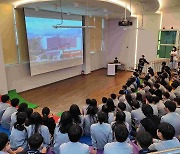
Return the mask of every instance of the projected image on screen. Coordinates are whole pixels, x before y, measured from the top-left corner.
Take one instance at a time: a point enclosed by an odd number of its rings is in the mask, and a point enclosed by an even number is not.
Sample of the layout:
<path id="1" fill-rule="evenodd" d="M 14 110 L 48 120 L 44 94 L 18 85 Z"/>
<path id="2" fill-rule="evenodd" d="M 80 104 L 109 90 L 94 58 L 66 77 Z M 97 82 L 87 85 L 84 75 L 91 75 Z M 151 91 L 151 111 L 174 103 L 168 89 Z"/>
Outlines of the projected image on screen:
<path id="1" fill-rule="evenodd" d="M 72 59 L 77 58 L 81 58 L 82 56 L 82 29 L 80 28 L 64 28 L 56 29 L 51 26 L 58 24 L 60 21 L 57 19 L 36 18 L 34 17 L 27 17 L 25 18 L 26 22 L 26 26 L 28 41 L 30 55 L 30 59 L 32 66 L 34 65 L 38 65 L 44 63 L 56 61 L 60 61 Z M 73 25 L 71 24 L 78 26 L 82 26 L 82 21 L 64 20 L 64 24 L 69 25 Z"/>

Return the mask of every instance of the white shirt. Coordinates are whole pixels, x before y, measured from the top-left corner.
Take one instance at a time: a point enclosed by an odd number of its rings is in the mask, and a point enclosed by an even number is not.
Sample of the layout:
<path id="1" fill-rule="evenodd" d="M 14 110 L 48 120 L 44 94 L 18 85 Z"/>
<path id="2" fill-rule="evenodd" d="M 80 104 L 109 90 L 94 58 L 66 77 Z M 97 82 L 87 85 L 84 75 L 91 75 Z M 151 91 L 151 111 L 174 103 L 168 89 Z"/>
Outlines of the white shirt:
<path id="1" fill-rule="evenodd" d="M 121 95 L 119 98 L 119 102 L 121 103 L 122 101 L 124 104 L 125 100 L 125 95 Z"/>
<path id="2" fill-rule="evenodd" d="M 127 111 L 122 111 L 125 113 L 126 117 L 125 122 L 127 122 L 129 125 L 131 127 L 132 121 L 131 117 L 131 113 Z M 131 128 L 130 128 L 130 129 L 131 129 Z"/>
<path id="3" fill-rule="evenodd" d="M 165 107 L 164 103 L 161 101 L 155 104 L 156 105 L 158 110 L 158 114 L 160 117 L 165 115 L 166 114 Z"/>
<path id="4" fill-rule="evenodd" d="M 61 145 L 59 151 L 60 149 L 60 154 L 89 154 L 89 147 L 88 145 L 77 142 L 67 142 L 69 143 L 64 143 Z"/>
<path id="5" fill-rule="evenodd" d="M 126 142 L 121 142 L 123 143 L 119 142 L 113 142 L 111 143 L 107 143 L 104 148 L 104 154 L 133 154 L 133 147 L 129 144 Z"/>
<path id="6" fill-rule="evenodd" d="M 6 103 L 1 102 L 0 105 L 0 121 L 1 119 L 3 114 L 8 107 L 10 107 L 10 105 Z"/>
<path id="7" fill-rule="evenodd" d="M 131 115 L 132 119 L 134 119 L 137 126 L 139 124 L 141 120 L 145 118 L 145 117 L 144 113 L 143 113 L 141 108 L 139 108 L 135 110 L 132 110 Z"/>
<path id="8" fill-rule="evenodd" d="M 117 108 L 119 102 L 120 101 L 116 98 L 117 99 L 113 99 L 114 104 Z"/>
<path id="9" fill-rule="evenodd" d="M 177 51 L 171 51 L 170 55 L 173 56 L 173 61 L 177 61 L 178 60 L 177 55 L 178 54 Z"/>
<path id="10" fill-rule="evenodd" d="M 154 104 L 149 104 L 153 109 L 153 114 L 158 116 L 158 109 L 156 105 Z"/>
<path id="11" fill-rule="evenodd" d="M 84 118 L 84 133 L 86 136 L 90 136 L 90 128 L 92 124 L 97 123 L 97 115 L 96 115 L 93 117 L 89 115 L 85 115 Z"/>

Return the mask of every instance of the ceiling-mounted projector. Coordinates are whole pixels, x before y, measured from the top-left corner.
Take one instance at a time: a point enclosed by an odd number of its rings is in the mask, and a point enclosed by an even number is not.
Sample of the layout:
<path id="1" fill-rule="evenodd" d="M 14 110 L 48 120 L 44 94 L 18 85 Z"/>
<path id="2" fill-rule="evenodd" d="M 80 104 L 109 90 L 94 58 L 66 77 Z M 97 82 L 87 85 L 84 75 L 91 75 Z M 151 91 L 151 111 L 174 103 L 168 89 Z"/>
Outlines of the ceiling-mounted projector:
<path id="1" fill-rule="evenodd" d="M 123 20 L 119 22 L 119 26 L 132 26 L 133 24 L 133 22 L 128 20 Z"/>

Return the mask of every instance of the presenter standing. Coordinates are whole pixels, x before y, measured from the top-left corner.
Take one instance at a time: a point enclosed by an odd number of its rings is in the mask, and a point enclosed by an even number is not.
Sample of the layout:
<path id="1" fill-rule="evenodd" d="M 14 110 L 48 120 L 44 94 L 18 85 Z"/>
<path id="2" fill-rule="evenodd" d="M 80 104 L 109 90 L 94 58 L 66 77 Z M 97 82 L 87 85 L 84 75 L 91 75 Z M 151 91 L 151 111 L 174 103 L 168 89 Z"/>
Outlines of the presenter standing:
<path id="1" fill-rule="evenodd" d="M 120 62 L 118 60 L 118 59 L 119 58 L 115 57 L 114 62 L 115 64 Z M 115 65 L 115 72 L 116 74 L 117 72 L 118 65 Z"/>
<path id="2" fill-rule="evenodd" d="M 138 70 L 139 74 L 141 74 L 145 63 L 149 64 L 150 63 L 146 61 L 148 60 L 146 60 L 144 55 L 141 55 L 143 56 L 139 59 Z"/>
<path id="3" fill-rule="evenodd" d="M 172 68 L 170 69 L 177 69 L 178 57 L 177 58 L 178 52 L 177 54 L 177 49 L 174 45 L 173 48 L 170 54 L 171 58 L 170 61 L 172 65 L 171 64 Z"/>

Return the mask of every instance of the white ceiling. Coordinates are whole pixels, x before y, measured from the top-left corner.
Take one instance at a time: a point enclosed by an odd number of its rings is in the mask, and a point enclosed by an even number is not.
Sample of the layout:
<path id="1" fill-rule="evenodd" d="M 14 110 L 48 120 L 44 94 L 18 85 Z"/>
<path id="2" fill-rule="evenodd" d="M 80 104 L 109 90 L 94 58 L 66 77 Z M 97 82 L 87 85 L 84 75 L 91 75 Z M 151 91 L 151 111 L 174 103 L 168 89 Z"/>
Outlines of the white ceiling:
<path id="1" fill-rule="evenodd" d="M 124 16 L 124 8 L 118 5 L 112 3 L 106 2 L 104 2 L 108 0 L 101 0 L 103 1 L 97 0 L 61 0 L 62 2 L 62 6 L 63 12 L 72 14 L 76 14 L 85 15 L 87 11 L 88 10 L 88 14 L 88 15 L 93 16 L 98 16 L 112 18 L 123 18 Z M 154 13 L 160 8 L 162 12 L 162 10 L 172 10 L 170 9 L 176 10 L 180 10 L 180 0 L 132 0 L 132 9 L 134 12 L 134 14 L 141 14 L 142 12 L 145 14 L 149 14 Z M 57 12 L 60 11 L 60 0 L 49 0 L 45 2 L 39 2 L 22 5 L 21 7 L 33 8 L 37 8 L 40 10 L 44 10 L 53 11 Z M 0 3 L 9 3 L 14 4 L 12 3 L 19 1 L 17 0 L 0 0 Z M 131 0 L 118 0 L 116 1 L 121 1 L 126 3 L 128 6 Z M 130 12 L 128 10 L 128 16 L 130 16 Z M 159 3 L 158 1 L 160 1 L 161 7 L 160 6 Z M 88 3 L 88 8 L 87 10 L 87 1 Z"/>

